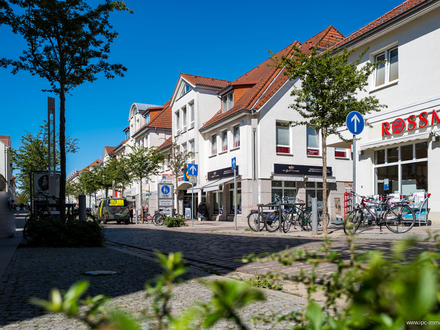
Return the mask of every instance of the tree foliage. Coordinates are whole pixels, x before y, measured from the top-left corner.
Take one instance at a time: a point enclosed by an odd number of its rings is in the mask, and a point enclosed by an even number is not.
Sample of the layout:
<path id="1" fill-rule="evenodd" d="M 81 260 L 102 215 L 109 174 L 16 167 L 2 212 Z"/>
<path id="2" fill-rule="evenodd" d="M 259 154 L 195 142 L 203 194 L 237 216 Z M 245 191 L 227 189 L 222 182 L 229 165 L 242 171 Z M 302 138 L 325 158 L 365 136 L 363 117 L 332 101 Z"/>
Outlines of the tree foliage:
<path id="1" fill-rule="evenodd" d="M 14 168 L 19 170 L 16 176 L 17 178 L 17 185 L 28 200 L 30 197 L 30 175 L 32 171 L 47 171 L 48 167 L 48 152 L 47 129 L 47 124 L 40 126 L 39 130 L 35 135 L 28 131 L 21 137 L 21 146 L 17 149 L 11 149 L 12 157 L 12 163 Z M 67 137 L 66 142 L 66 152 L 75 153 L 78 149 L 77 144 L 77 140 Z M 60 153 L 59 152 L 59 139 L 56 137 L 56 158 L 57 170 L 59 170 Z"/>
<path id="2" fill-rule="evenodd" d="M 50 88 L 44 91 L 52 92 L 60 96 L 60 166 L 61 171 L 60 190 L 61 210 L 65 210 L 66 158 L 65 153 L 65 108 L 66 94 L 76 87 L 86 82 L 92 82 L 97 79 L 96 74 L 103 73 L 107 79 L 122 76 L 126 68 L 121 64 L 112 64 L 108 62 L 111 44 L 118 34 L 113 28 L 109 21 L 110 13 L 115 10 L 120 11 L 129 10 L 123 1 L 112 1 L 108 0 L 92 9 L 85 0 L 0 0 L 0 24 L 4 23 L 10 26 L 14 34 L 20 34 L 28 45 L 18 60 L 6 59 L 0 59 L 0 66 L 11 66 L 13 75 L 22 70 L 46 79 L 50 83 Z M 65 215 L 63 211 L 60 218 L 64 221 Z"/>
<path id="3" fill-rule="evenodd" d="M 150 177 L 152 175 L 158 175 L 160 171 L 162 163 L 164 159 L 164 155 L 155 148 L 154 147 L 148 148 L 141 145 L 130 146 L 131 150 L 132 151 L 125 155 L 124 163 L 125 163 L 127 173 L 129 173 L 130 177 L 136 180 L 140 183 L 141 200 L 140 201 L 142 205 L 142 183 L 143 179 Z"/>
<path id="4" fill-rule="evenodd" d="M 358 97 L 358 92 L 366 92 L 369 78 L 375 68 L 376 63 L 366 62 L 361 65 L 361 61 L 368 49 L 364 50 L 354 62 L 350 62 L 350 56 L 355 50 L 343 50 L 338 53 L 329 49 L 319 54 L 320 47 L 312 48 L 310 54 L 303 53 L 298 47 L 294 47 L 294 51 L 290 54 L 279 59 L 275 56 L 273 57 L 279 68 L 284 68 L 285 72 L 293 82 L 299 81 L 299 87 L 294 86 L 291 94 L 294 98 L 294 102 L 289 107 L 299 113 L 304 120 L 290 122 L 292 126 L 308 125 L 321 133 L 323 172 L 323 207 L 327 210 L 327 147 L 326 138 L 333 133 L 341 136 L 338 129 L 344 126 L 347 115 L 352 111 L 359 111 L 363 116 L 373 111 L 378 111 L 385 106 L 380 104 L 376 96 Z M 327 234 L 326 212 L 324 212 L 323 226 L 324 234 Z"/>

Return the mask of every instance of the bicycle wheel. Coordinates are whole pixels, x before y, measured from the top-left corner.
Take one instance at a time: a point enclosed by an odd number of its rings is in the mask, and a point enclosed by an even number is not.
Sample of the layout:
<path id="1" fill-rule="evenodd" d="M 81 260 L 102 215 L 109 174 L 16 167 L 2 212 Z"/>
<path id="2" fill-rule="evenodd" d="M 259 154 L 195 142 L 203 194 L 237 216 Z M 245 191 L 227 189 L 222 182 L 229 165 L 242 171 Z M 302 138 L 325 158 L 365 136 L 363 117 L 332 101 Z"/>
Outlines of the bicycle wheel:
<path id="1" fill-rule="evenodd" d="M 294 216 L 293 213 L 288 213 L 283 217 L 281 225 L 282 227 L 283 232 L 285 233 L 289 232 L 290 229 L 293 221 L 294 221 L 293 216 Z"/>
<path id="2" fill-rule="evenodd" d="M 164 224 L 165 216 L 166 215 L 160 214 L 156 214 L 153 218 L 153 223 L 157 226 L 162 226 Z"/>
<path id="3" fill-rule="evenodd" d="M 344 229 L 345 234 L 349 235 L 350 233 L 353 234 L 357 231 L 361 223 L 363 218 L 363 214 L 360 210 L 356 209 L 351 211 L 350 211 L 345 218 Z"/>
<path id="4" fill-rule="evenodd" d="M 312 226 L 311 222 L 312 222 L 311 212 L 302 212 L 299 217 L 301 228 L 301 229 L 305 231 L 309 231 L 312 230 Z"/>
<path id="5" fill-rule="evenodd" d="M 275 230 L 279 229 L 280 223 L 280 218 L 278 210 L 270 213 L 266 213 L 265 217 L 266 227 L 267 231 L 272 232 L 277 231 Z"/>
<path id="6" fill-rule="evenodd" d="M 256 232 L 258 231 L 258 218 L 259 216 L 258 211 L 251 211 L 247 217 L 248 224 L 250 229 Z M 260 231 L 262 231 L 265 227 L 266 224 L 265 223 L 261 217 L 260 220 Z"/>
<path id="7" fill-rule="evenodd" d="M 409 205 L 405 204 L 395 204 L 386 212 L 384 220 L 387 228 L 391 231 L 395 233 L 403 233 L 407 232 L 412 229 L 415 223 L 415 213 Z"/>
<path id="8" fill-rule="evenodd" d="M 318 229 L 322 229 L 323 227 L 323 212 L 321 211 L 319 212 L 318 213 Z M 327 228 L 328 228 L 330 221 L 329 222 L 330 218 L 328 213 L 326 214 L 327 218 Z"/>

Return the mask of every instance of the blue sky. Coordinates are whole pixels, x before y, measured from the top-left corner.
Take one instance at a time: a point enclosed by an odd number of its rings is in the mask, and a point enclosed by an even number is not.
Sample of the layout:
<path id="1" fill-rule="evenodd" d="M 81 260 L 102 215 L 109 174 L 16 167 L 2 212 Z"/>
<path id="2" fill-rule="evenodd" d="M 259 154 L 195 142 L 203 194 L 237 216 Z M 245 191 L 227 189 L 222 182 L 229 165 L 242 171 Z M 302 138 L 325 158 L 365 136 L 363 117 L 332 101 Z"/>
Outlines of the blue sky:
<path id="1" fill-rule="evenodd" d="M 278 51 L 296 40 L 303 42 L 330 25 L 335 26 L 342 34 L 347 35 L 374 20 L 404 1 L 398 0 L 360 2 L 356 1 L 301 1 L 272 2 L 259 0 L 211 1 L 161 1 L 127 0 L 126 3 L 135 13 L 118 12 L 111 15 L 111 23 L 120 34 L 112 45 L 110 62 L 121 63 L 129 69 L 124 77 L 107 80 L 101 74 L 94 83 L 87 83 L 73 90 L 66 100 L 66 134 L 78 140 L 79 151 L 67 156 L 67 173 L 86 166 L 102 156 L 104 146 L 117 146 L 124 138 L 123 130 L 128 124 L 129 108 L 133 102 L 162 105 L 171 97 L 180 73 L 187 73 L 228 80 L 234 80 L 268 58 L 268 50 Z M 0 108 L 1 114 L 0 135 L 10 135 L 13 148 L 19 148 L 21 136 L 27 131 L 35 133 L 47 117 L 47 96 L 57 96 L 40 90 L 50 87 L 45 80 L 25 72 L 13 76 L 10 69 L 0 69 Z M 17 58 L 26 45 L 19 36 L 13 34 L 8 27 L 0 26 L 0 57 Z M 59 102 L 56 98 L 57 116 L 57 126 L 59 123 Z M 91 6 L 96 6 L 99 0 L 87 0 Z"/>

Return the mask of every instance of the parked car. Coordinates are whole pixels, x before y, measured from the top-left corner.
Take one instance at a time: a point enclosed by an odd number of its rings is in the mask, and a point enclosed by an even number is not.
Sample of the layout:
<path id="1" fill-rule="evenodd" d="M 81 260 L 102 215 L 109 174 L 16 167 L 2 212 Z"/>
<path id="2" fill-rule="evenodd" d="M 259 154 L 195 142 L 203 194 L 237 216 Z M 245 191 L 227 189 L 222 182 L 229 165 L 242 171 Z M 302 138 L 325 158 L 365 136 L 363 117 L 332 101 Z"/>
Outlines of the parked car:
<path id="1" fill-rule="evenodd" d="M 129 210 L 131 203 L 124 198 L 108 198 L 101 201 L 98 208 L 98 213 L 97 218 L 98 222 L 103 222 L 104 224 L 110 221 L 116 221 L 119 225 L 122 221 L 126 224 L 130 224 L 130 214 Z"/>

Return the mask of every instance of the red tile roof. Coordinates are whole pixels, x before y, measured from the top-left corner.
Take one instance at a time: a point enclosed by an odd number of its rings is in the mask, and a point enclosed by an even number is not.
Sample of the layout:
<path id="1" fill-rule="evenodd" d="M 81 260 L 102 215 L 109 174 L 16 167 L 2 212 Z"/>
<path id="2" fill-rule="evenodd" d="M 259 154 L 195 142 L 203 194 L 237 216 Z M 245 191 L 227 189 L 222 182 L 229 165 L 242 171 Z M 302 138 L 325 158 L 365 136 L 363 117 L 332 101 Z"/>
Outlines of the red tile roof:
<path id="1" fill-rule="evenodd" d="M 7 146 L 11 147 L 11 140 L 9 135 L 0 135 L 0 141 L 1 141 L 7 145 Z"/>
<path id="2" fill-rule="evenodd" d="M 231 81 L 224 80 L 205 77 L 194 75 L 182 73 L 181 76 L 194 85 L 202 85 L 207 86 L 218 87 L 222 88 L 227 86 L 230 82 Z"/>
<path id="3" fill-rule="evenodd" d="M 282 73 L 285 71 L 274 66 L 275 62 L 270 58 L 264 62 L 235 80 L 231 85 L 236 84 L 238 85 L 246 83 L 255 83 L 234 105 L 231 109 L 223 113 L 219 110 L 201 129 L 206 128 L 217 123 L 223 119 L 232 115 L 242 110 L 249 109 L 259 109 L 286 81 L 290 78 Z M 319 44 L 331 44 L 338 40 L 343 38 L 342 34 L 332 26 L 330 26 L 314 36 L 302 44 L 296 41 L 279 52 L 275 55 L 279 58 L 284 55 L 287 55 L 293 51 L 293 46 L 301 46 L 301 50 L 306 53 L 309 53 L 311 48 Z"/>
<path id="4" fill-rule="evenodd" d="M 170 105 L 171 101 L 171 99 L 164 104 L 163 109 L 151 122 L 145 125 L 145 126 L 150 127 L 167 128 L 171 129 L 172 127 L 172 109 Z"/>
<path id="5" fill-rule="evenodd" d="M 402 14 L 427 0 L 407 0 L 390 11 L 373 21 L 341 40 L 336 42 L 333 46 L 336 48 L 338 48 L 351 41 L 378 27 L 392 19 Z"/>
<path id="6" fill-rule="evenodd" d="M 172 137 L 171 137 L 167 139 L 163 144 L 158 147 L 158 150 L 162 150 L 167 148 L 168 147 L 172 144 Z"/>
<path id="7" fill-rule="evenodd" d="M 105 146 L 105 152 L 106 150 L 107 154 L 111 154 L 112 151 L 116 149 L 116 147 Z"/>

